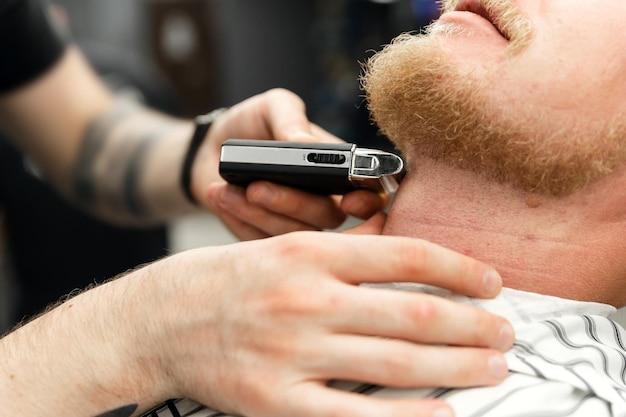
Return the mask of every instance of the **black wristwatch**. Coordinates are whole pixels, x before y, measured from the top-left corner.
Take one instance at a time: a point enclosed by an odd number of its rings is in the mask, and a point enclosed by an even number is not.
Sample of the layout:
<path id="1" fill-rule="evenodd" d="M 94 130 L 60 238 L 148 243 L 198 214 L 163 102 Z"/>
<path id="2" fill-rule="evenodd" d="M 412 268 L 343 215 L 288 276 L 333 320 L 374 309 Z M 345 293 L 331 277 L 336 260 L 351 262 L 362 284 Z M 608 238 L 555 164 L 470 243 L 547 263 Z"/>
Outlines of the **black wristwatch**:
<path id="1" fill-rule="evenodd" d="M 226 108 L 218 108 L 206 114 L 197 116 L 194 120 L 195 124 L 195 129 L 184 159 L 183 162 L 181 174 L 181 187 L 188 200 L 194 204 L 198 204 L 198 202 L 193 195 L 191 191 L 191 171 L 198 151 L 200 147 L 205 139 L 209 129 L 213 122 L 223 113 L 228 109 Z"/>

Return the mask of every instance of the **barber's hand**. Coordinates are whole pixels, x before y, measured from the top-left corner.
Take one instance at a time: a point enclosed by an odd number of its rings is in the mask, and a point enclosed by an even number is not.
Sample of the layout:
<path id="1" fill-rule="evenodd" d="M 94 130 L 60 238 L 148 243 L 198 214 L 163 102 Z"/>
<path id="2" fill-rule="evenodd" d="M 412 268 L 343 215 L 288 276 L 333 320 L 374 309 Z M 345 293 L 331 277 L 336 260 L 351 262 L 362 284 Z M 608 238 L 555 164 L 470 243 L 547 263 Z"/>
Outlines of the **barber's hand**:
<path id="1" fill-rule="evenodd" d="M 304 102 L 294 93 L 281 89 L 274 89 L 241 102 L 217 118 L 211 127 L 208 136 L 198 154 L 192 173 L 192 189 L 198 201 L 221 218 L 224 224 L 240 239 L 249 240 L 301 230 L 333 229 L 341 225 L 349 215 L 364 219 L 385 208 L 388 198 L 372 192 L 361 190 L 350 193 L 342 198 L 317 195 L 267 182 L 252 183 L 245 189 L 225 183 L 219 175 L 218 170 L 220 148 L 223 142 L 229 138 L 252 139 L 272 139 L 284 141 L 317 142 L 342 142 L 340 139 L 307 120 Z"/>
<path id="2" fill-rule="evenodd" d="M 329 380 L 350 380 L 398 387 L 467 386 L 497 384 L 508 373 L 501 352 L 513 344 L 513 331 L 505 320 L 483 311 L 430 295 L 361 287 L 360 283 L 384 283 L 397 281 L 427 283 L 477 297 L 493 297 L 502 288 L 499 276 L 483 264 L 428 242 L 402 237 L 305 232 L 298 232 L 278 237 L 186 252 L 150 266 L 148 273 L 156 278 L 165 271 L 171 271 L 174 277 L 153 279 L 164 288 L 149 293 L 153 296 L 162 292 L 168 297 L 152 299 L 161 308 L 151 313 L 149 322 L 157 323 L 142 333 L 144 354 L 158 351 L 159 367 L 146 367 L 161 375 L 152 375 L 155 387 L 164 387 L 163 397 L 187 397 L 222 411 L 249 417 L 430 416 L 436 409 L 448 407 L 441 401 L 431 400 L 373 398 L 336 390 L 327 386 Z M 375 232 L 383 223 L 377 215 L 363 230 Z"/>

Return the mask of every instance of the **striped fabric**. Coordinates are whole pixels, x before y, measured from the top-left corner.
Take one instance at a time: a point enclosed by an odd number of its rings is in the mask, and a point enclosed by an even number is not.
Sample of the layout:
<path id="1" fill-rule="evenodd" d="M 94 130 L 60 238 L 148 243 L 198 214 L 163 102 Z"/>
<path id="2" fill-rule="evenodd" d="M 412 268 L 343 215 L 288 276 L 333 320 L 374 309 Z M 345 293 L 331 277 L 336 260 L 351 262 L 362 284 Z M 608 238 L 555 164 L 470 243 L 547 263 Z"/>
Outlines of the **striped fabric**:
<path id="1" fill-rule="evenodd" d="M 554 417 L 558 416 L 603 417 L 626 417 L 626 331 L 608 317 L 616 310 L 610 306 L 594 303 L 585 303 L 507 289 L 495 300 L 479 300 L 453 295 L 442 290 L 409 284 L 395 284 L 394 289 L 413 291 L 423 291 L 447 297 L 463 303 L 474 305 L 508 318 L 516 328 L 516 343 L 506 355 L 510 370 L 509 376 L 499 386 L 462 389 L 394 389 L 374 385 L 343 382 L 332 384 L 335 388 L 383 398 L 440 398 L 450 403 L 459 417 Z M 203 407 L 189 400 L 170 401 L 146 415 L 150 417 L 217 417 L 226 415 Z"/>

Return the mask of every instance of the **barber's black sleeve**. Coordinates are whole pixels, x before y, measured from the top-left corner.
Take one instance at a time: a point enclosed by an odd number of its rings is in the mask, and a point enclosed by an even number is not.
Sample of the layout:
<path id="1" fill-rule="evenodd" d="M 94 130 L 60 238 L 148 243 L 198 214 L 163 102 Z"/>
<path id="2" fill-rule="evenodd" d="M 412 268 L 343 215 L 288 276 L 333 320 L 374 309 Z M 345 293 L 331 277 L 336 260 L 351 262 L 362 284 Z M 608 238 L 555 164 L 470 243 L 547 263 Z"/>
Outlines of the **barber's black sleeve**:
<path id="1" fill-rule="evenodd" d="M 67 40 L 66 33 L 54 20 L 51 14 L 50 5 L 47 0 L 0 0 L 0 94 L 16 89 L 32 81 L 54 65 L 61 55 L 65 47 Z"/>

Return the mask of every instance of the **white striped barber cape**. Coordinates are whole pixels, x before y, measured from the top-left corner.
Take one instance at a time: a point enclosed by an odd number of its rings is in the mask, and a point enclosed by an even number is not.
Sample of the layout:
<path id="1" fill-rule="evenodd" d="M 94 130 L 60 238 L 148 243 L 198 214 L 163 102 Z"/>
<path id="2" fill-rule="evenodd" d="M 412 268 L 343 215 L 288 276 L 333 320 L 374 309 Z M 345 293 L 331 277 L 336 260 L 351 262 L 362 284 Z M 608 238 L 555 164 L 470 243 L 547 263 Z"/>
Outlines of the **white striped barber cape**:
<path id="1" fill-rule="evenodd" d="M 454 407 L 457 417 L 559 417 L 563 416 L 588 417 L 626 417 L 626 331 L 608 317 L 616 311 L 613 307 L 601 304 L 581 302 L 506 289 L 494 300 L 479 300 L 451 294 L 443 290 L 412 284 L 395 284 L 380 287 L 426 292 L 447 297 L 456 301 L 477 306 L 509 319 L 516 329 L 516 343 L 506 355 L 510 370 L 508 377 L 499 386 L 459 389 L 396 389 L 367 384 L 341 382 L 332 384 L 336 388 L 378 397 L 391 398 L 441 398 Z M 147 413 L 145 417 L 221 417 L 227 415 L 204 407 L 190 400 L 173 400 Z"/>

